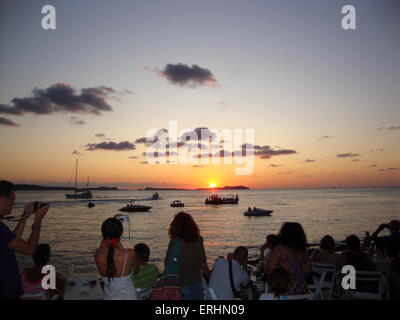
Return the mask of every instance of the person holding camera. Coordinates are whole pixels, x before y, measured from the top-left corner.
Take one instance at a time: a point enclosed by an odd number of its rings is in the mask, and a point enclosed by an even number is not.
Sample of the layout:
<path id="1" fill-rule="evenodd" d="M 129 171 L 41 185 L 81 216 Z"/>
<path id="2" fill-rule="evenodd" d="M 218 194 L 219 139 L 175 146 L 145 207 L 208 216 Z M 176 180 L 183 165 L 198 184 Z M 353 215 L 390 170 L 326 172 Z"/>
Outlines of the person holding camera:
<path id="1" fill-rule="evenodd" d="M 381 224 L 376 230 L 373 234 L 368 240 L 368 242 L 374 242 L 377 249 L 382 251 L 386 250 L 386 253 L 389 258 L 393 258 L 398 256 L 400 252 L 400 220 L 393 220 L 388 224 Z M 386 236 L 378 237 L 378 234 L 386 228 L 389 229 L 390 235 Z"/>
<path id="2" fill-rule="evenodd" d="M 25 206 L 23 214 L 15 229 L 12 232 L 1 220 L 5 217 L 10 214 L 15 203 L 16 196 L 14 184 L 8 181 L 2 180 L 0 183 L 0 300 L 19 300 L 23 293 L 19 269 L 15 254 L 17 252 L 28 255 L 34 255 L 40 236 L 42 221 L 49 208 L 48 204 L 40 207 L 35 211 L 34 204 L 29 204 Z M 35 212 L 34 223 L 28 241 L 24 241 L 21 237 L 23 233 L 26 223 L 26 218 Z"/>

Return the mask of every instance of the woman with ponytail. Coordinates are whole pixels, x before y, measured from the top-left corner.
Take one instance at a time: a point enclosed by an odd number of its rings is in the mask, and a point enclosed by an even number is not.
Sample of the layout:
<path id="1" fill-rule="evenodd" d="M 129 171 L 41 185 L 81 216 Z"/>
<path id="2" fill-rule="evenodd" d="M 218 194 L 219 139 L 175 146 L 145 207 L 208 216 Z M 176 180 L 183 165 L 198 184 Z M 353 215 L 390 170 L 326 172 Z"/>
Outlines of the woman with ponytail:
<path id="1" fill-rule="evenodd" d="M 95 252 L 95 260 L 98 270 L 104 281 L 104 300 L 137 300 L 138 296 L 131 279 L 133 274 L 137 273 L 138 269 L 135 256 L 133 249 L 125 249 L 120 241 L 120 238 L 123 232 L 123 227 L 121 222 L 115 218 L 110 218 L 104 221 L 101 228 L 103 239 L 99 249 Z"/>

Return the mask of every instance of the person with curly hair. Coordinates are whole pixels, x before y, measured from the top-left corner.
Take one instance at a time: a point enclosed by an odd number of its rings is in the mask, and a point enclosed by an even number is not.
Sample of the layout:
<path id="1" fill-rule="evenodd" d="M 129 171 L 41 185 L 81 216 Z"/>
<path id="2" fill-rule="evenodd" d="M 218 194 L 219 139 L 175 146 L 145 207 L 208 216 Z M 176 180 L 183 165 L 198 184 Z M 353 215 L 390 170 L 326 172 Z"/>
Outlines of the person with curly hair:
<path id="1" fill-rule="evenodd" d="M 175 241 L 180 241 L 180 255 L 179 260 L 180 278 L 181 296 L 183 300 L 203 300 L 203 290 L 201 276 L 202 271 L 206 279 L 209 279 L 210 271 L 207 264 L 207 259 L 203 243 L 203 239 L 200 235 L 200 230 L 196 223 L 190 214 L 183 212 L 178 212 L 175 216 L 170 225 L 169 232 L 170 240 L 164 262 L 167 264 L 168 258 L 172 251 Z"/>

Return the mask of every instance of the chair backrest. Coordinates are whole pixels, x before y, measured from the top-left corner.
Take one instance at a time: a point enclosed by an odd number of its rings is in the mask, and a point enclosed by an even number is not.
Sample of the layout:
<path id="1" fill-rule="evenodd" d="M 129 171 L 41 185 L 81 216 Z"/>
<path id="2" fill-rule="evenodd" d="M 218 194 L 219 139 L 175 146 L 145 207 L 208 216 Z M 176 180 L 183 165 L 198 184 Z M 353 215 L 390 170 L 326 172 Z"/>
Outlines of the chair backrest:
<path id="1" fill-rule="evenodd" d="M 336 272 L 336 268 L 334 264 L 328 264 L 322 263 L 312 262 L 312 271 L 317 273 L 321 273 L 325 271 L 326 272 Z"/>
<path id="2" fill-rule="evenodd" d="M 314 293 L 308 293 L 310 294 L 293 295 L 289 295 L 287 296 L 288 300 L 314 300 Z"/>
<path id="3" fill-rule="evenodd" d="M 322 263 L 312 262 L 312 272 L 314 273 L 313 277 L 314 285 L 313 287 L 318 291 L 324 289 L 331 289 L 332 292 L 332 290 L 336 280 L 336 274 L 337 272 L 334 264 L 326 264 Z"/>
<path id="4" fill-rule="evenodd" d="M 383 298 L 384 290 L 389 288 L 384 288 L 386 283 L 384 276 L 382 271 L 356 271 L 356 280 L 358 284 L 356 284 L 356 289 L 351 291 L 352 297 L 356 299 L 371 300 L 382 300 Z M 366 284 L 361 288 L 357 285 L 361 282 Z M 373 287 L 374 283 L 377 286 Z M 372 289 L 376 289 L 377 287 L 377 291 Z"/>

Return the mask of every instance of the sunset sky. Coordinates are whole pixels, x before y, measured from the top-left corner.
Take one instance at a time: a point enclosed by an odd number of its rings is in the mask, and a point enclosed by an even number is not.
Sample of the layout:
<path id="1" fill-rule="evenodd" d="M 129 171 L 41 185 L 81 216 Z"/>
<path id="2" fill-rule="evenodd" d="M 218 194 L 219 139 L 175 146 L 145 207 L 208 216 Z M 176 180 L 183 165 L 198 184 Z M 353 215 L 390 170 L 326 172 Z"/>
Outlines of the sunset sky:
<path id="1" fill-rule="evenodd" d="M 244 185 L 254 188 L 279 188 L 400 186 L 400 2 L 396 0 L 334 0 L 192 0 L 44 1 L 0 0 L 0 178 L 19 183 L 66 186 L 76 159 L 79 158 L 79 181 L 82 186 L 89 175 L 92 187 L 104 185 L 131 188 L 150 186 L 191 188 L 206 187 L 213 181 L 219 185 Z M 179 133 L 197 128 L 220 129 L 254 129 L 255 168 L 251 175 L 235 175 L 236 165 L 146 164 L 146 145 L 140 141 L 152 129 L 168 129 L 169 120 L 177 122 Z M 341 8 L 347 4 L 353 4 L 357 11 L 357 30 L 343 30 Z M 46 3 L 56 7 L 56 30 L 43 30 L 41 9 Z"/>

